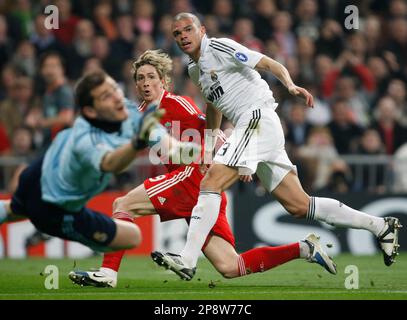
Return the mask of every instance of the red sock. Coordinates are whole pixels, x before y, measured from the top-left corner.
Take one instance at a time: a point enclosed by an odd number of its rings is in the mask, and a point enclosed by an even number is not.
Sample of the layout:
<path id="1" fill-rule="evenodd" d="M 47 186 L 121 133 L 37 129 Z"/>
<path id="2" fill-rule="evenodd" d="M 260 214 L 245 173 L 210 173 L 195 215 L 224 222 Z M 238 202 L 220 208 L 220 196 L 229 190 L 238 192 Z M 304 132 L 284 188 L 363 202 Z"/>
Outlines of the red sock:
<path id="1" fill-rule="evenodd" d="M 239 276 L 243 276 L 247 274 L 255 273 L 259 272 L 263 272 L 277 266 L 285 263 L 292 260 L 300 257 L 299 243 L 295 243 L 286 245 L 274 247 L 261 247 L 249 250 L 241 254 L 238 259 L 239 272 Z"/>
<path id="2" fill-rule="evenodd" d="M 120 251 L 105 253 L 103 258 L 102 267 L 111 269 L 117 272 L 118 271 L 120 267 L 121 261 L 126 250 L 120 250 Z M 130 214 L 123 212 L 117 212 L 113 214 L 112 218 L 132 222 L 134 222 L 134 220 Z"/>

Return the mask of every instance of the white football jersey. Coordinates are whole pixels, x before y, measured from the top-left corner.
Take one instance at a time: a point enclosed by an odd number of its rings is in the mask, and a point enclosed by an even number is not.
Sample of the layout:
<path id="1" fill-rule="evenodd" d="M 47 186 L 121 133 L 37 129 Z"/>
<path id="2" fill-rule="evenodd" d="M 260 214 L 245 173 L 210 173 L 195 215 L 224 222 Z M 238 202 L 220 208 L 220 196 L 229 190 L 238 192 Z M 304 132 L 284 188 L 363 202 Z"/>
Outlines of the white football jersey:
<path id="1" fill-rule="evenodd" d="M 242 114 L 252 109 L 258 108 L 266 101 L 270 101 L 274 102 L 273 94 L 268 85 L 254 68 L 264 55 L 258 52 L 249 49 L 230 39 L 224 38 L 209 38 L 205 35 L 202 40 L 201 47 L 201 55 L 197 64 L 191 59 L 188 66 L 188 72 L 193 82 L 199 86 L 208 103 L 211 103 L 220 111 L 235 125 Z M 274 108 L 278 105 L 274 104 Z"/>

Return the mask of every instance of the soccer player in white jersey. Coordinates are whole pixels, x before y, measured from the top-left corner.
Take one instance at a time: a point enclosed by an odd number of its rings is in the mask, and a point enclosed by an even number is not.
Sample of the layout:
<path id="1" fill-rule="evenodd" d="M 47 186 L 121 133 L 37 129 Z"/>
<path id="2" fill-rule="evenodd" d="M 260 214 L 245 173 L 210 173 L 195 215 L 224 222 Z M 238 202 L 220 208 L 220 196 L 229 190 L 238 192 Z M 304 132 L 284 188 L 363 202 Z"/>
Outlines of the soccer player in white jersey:
<path id="1" fill-rule="evenodd" d="M 239 179 L 239 175 L 257 174 L 263 185 L 284 207 L 290 214 L 298 218 L 322 221 L 335 226 L 368 230 L 376 236 L 384 256 L 384 261 L 387 266 L 392 264 L 398 252 L 398 230 L 401 226 L 398 219 L 393 217 L 377 217 L 355 210 L 336 200 L 310 196 L 304 191 L 296 174 L 296 168 L 289 159 L 285 151 L 283 130 L 278 116 L 275 111 L 277 104 L 269 87 L 256 70 L 271 72 L 275 76 L 285 85 L 290 94 L 305 99 L 307 107 L 313 107 L 313 97 L 308 91 L 294 84 L 286 68 L 276 61 L 260 53 L 251 50 L 230 39 L 207 38 L 205 28 L 194 14 L 180 13 L 174 17 L 172 28 L 174 38 L 179 48 L 191 58 L 188 67 L 189 75 L 207 99 L 207 128 L 214 130 L 219 128 L 223 113 L 235 126 L 234 132 L 218 151 L 214 158 L 214 162 L 201 183 L 198 201 L 193 210 L 185 247 L 180 254 L 155 252 L 156 261 L 158 256 L 159 264 L 172 270 L 184 279 L 192 279 L 203 242 L 216 220 L 221 200 L 220 194 Z"/>

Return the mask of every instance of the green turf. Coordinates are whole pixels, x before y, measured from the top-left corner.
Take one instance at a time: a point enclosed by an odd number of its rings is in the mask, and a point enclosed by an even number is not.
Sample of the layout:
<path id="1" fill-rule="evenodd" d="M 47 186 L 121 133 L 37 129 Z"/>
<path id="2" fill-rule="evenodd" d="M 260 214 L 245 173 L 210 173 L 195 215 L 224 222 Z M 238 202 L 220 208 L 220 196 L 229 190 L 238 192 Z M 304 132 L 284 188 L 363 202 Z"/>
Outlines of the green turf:
<path id="1" fill-rule="evenodd" d="M 147 257 L 137 258 L 126 258 L 122 264 L 118 287 L 114 289 L 106 288 L 80 287 L 72 284 L 67 277 L 68 272 L 72 269 L 74 263 L 73 259 L 52 260 L 48 259 L 0 260 L 0 299 L 148 299 L 156 300 L 161 299 L 254 299 L 258 300 L 273 299 L 407 299 L 407 253 L 399 255 L 397 263 L 390 267 L 385 267 L 380 256 L 359 257 L 347 255 L 342 255 L 335 258 L 338 265 L 338 274 L 334 276 L 324 271 L 321 267 L 298 260 L 260 274 L 256 274 L 232 280 L 223 279 L 205 259 L 200 261 L 198 271 L 194 279 L 189 282 L 181 281 L 169 271 L 165 271 L 157 266 Z M 44 286 L 45 276 L 41 274 L 49 263 L 55 265 L 59 268 L 59 290 L 47 290 Z M 349 274 L 345 274 L 346 265 L 356 265 L 359 270 L 359 290 L 347 290 L 344 285 L 345 279 Z M 76 260 L 77 267 L 83 269 L 99 266 L 101 257 Z"/>

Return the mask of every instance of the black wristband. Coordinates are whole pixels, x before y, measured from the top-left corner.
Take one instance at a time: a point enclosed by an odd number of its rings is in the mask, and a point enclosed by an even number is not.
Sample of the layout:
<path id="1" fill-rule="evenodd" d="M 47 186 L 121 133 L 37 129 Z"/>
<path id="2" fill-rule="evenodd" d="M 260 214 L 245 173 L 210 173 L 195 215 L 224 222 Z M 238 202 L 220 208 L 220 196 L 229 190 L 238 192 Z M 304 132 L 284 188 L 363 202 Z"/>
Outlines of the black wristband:
<path id="1" fill-rule="evenodd" d="M 136 136 L 131 139 L 131 144 L 134 150 L 139 151 L 148 147 L 148 145 L 146 141 L 141 139 L 137 136 Z"/>

